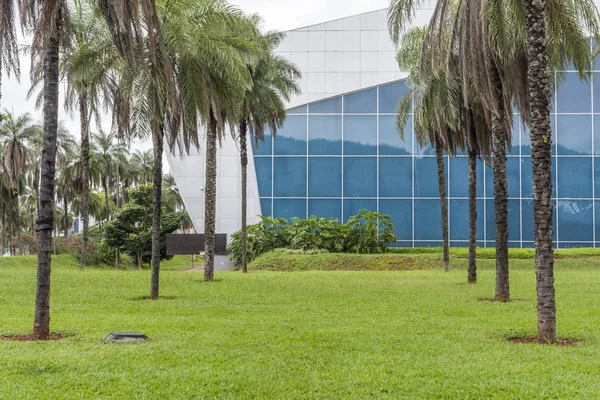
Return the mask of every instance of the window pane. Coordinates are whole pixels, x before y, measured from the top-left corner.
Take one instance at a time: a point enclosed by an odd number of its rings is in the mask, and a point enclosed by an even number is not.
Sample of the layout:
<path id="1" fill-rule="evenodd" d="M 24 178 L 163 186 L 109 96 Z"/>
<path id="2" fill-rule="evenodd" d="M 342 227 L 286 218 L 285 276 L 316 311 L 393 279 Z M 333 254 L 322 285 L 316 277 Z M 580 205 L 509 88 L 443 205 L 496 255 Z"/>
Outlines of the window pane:
<path id="1" fill-rule="evenodd" d="M 521 228 L 520 223 L 520 200 L 508 200 L 508 221 L 509 241 L 521 241 L 520 232 Z M 494 200 L 486 200 L 486 240 L 495 240 L 496 236 L 495 215 L 495 211 Z"/>
<path id="2" fill-rule="evenodd" d="M 314 114 L 341 114 L 342 110 L 342 96 L 337 97 L 309 104 L 309 113 Z"/>
<path id="3" fill-rule="evenodd" d="M 594 188 L 595 198 L 600 198 L 600 157 L 595 157 L 594 160 L 594 166 L 595 172 L 594 177 L 595 179 L 594 184 Z M 599 242 L 600 241 L 600 237 L 598 237 Z"/>
<path id="4" fill-rule="evenodd" d="M 557 94 L 557 113 L 591 113 L 591 83 L 580 80 L 578 73 L 568 72 L 563 80 L 559 84 Z"/>
<path id="5" fill-rule="evenodd" d="M 372 89 L 363 90 L 355 93 L 349 94 L 344 96 L 344 113 L 359 114 L 372 113 L 376 113 L 377 101 L 377 88 L 370 88 Z"/>
<path id="6" fill-rule="evenodd" d="M 404 139 L 400 138 L 398 130 L 396 128 L 396 116 L 379 116 L 379 155 L 412 155 L 412 142 L 413 138 L 412 127 L 412 116 L 408 119 L 403 133 Z"/>
<path id="7" fill-rule="evenodd" d="M 264 141 L 259 140 L 257 144 L 256 140 L 252 137 L 249 138 L 252 146 L 253 155 L 257 156 L 258 155 L 272 155 L 272 137 L 269 128 L 265 128 L 265 136 Z"/>
<path id="8" fill-rule="evenodd" d="M 302 219 L 306 219 L 306 199 L 273 199 L 274 215 L 275 218 L 286 218 L 289 220 L 294 217 Z"/>
<path id="9" fill-rule="evenodd" d="M 519 198 L 521 197 L 519 185 L 520 177 L 520 170 L 519 165 L 521 161 L 516 157 L 508 157 L 506 164 L 506 174 L 508 189 L 508 198 Z M 489 166 L 486 166 L 485 178 L 486 180 L 486 196 L 490 198 L 494 198 L 494 177 L 493 168 Z"/>
<path id="10" fill-rule="evenodd" d="M 458 158 L 451 158 L 449 171 L 450 175 L 450 188 L 449 193 L 451 197 L 469 197 L 469 175 L 468 158 L 464 157 L 460 157 Z M 476 176 L 476 197 L 483 197 L 484 189 L 483 162 L 477 159 Z"/>
<path id="11" fill-rule="evenodd" d="M 397 240 L 412 240 L 412 200 L 379 200 L 379 211 L 390 216 L 394 225 Z"/>
<path id="12" fill-rule="evenodd" d="M 379 157 L 379 197 L 412 197 L 412 158 L 387 157 Z"/>
<path id="13" fill-rule="evenodd" d="M 523 157 L 521 160 L 521 171 L 522 198 L 533 198 L 533 184 L 532 180 L 533 176 L 532 171 L 532 164 L 531 157 Z M 553 157 L 552 160 L 551 175 L 552 173 L 552 197 L 556 199 L 556 189 L 557 185 L 556 176 L 556 163 L 557 157 Z"/>
<path id="14" fill-rule="evenodd" d="M 558 114 L 557 137 L 558 135 L 557 150 L 559 155 L 587 155 L 592 154 L 592 119 L 591 115 L 562 115 Z"/>
<path id="15" fill-rule="evenodd" d="M 260 197 L 270 197 L 272 194 L 272 157 L 256 157 L 254 159 L 259 192 Z"/>
<path id="16" fill-rule="evenodd" d="M 595 114 L 593 115 L 594 127 L 594 133 L 593 131 L 594 139 L 594 154 L 596 155 L 600 155 L 600 114 Z M 600 93 L 598 97 L 598 102 L 600 102 Z M 598 86 L 600 86 L 600 82 L 599 80 Z"/>
<path id="17" fill-rule="evenodd" d="M 288 115 L 295 114 L 306 114 L 307 112 L 307 105 L 304 105 L 289 109 L 288 108 L 287 113 Z"/>
<path id="18" fill-rule="evenodd" d="M 415 197 L 430 197 L 439 198 L 440 195 L 439 190 L 437 162 L 436 158 L 430 157 L 424 157 L 426 158 L 415 159 Z M 444 157 L 446 184 L 447 186 L 448 178 L 447 157 Z"/>
<path id="19" fill-rule="evenodd" d="M 592 201 L 586 201 L 560 200 L 558 203 L 558 235 L 560 241 L 593 241 L 593 206 Z"/>
<path id="20" fill-rule="evenodd" d="M 523 241 L 535 241 L 534 232 L 534 219 L 533 204 L 533 200 L 522 200 L 522 221 Z M 553 203 L 553 239 L 555 242 L 557 237 L 556 224 L 556 216 L 555 203 Z M 532 245 L 527 247 L 533 247 Z"/>
<path id="21" fill-rule="evenodd" d="M 309 199 L 308 203 L 309 209 L 309 216 L 313 216 L 324 218 L 334 218 L 341 221 L 342 217 L 341 213 L 342 205 L 342 200 L 326 199 Z"/>
<path id="22" fill-rule="evenodd" d="M 278 131 L 275 141 L 275 155 L 297 155 L 306 154 L 307 140 L 307 120 L 306 116 L 292 115 L 287 117 L 283 127 Z"/>
<path id="23" fill-rule="evenodd" d="M 362 209 L 366 209 L 369 211 L 377 211 L 377 200 L 359 199 L 349 199 L 344 201 L 344 218 L 343 222 L 346 223 L 349 217 L 357 214 Z"/>
<path id="24" fill-rule="evenodd" d="M 563 157 L 558 159 L 558 194 L 559 198 L 592 198 L 592 165 L 591 158 L 567 158 Z"/>
<path id="25" fill-rule="evenodd" d="M 415 240 L 442 240 L 441 217 L 440 201 L 432 199 L 430 200 L 414 200 L 415 213 L 414 218 Z M 432 245 L 435 246 L 442 246 L 442 242 Z"/>
<path id="26" fill-rule="evenodd" d="M 261 209 L 261 215 L 264 216 L 270 216 L 272 215 L 272 211 L 271 207 L 272 201 L 270 198 L 262 198 L 260 199 Z"/>
<path id="27" fill-rule="evenodd" d="M 377 121 L 375 116 L 344 116 L 344 154 L 361 155 L 375 155 L 377 152 Z"/>
<path id="28" fill-rule="evenodd" d="M 309 197 L 341 197 L 342 193 L 342 182 L 341 157 L 309 157 Z"/>
<path id="29" fill-rule="evenodd" d="M 322 155 L 341 155 L 342 149 L 342 116 L 309 116 L 309 154 Z"/>
<path id="30" fill-rule="evenodd" d="M 343 178 L 344 186 L 344 197 L 377 197 L 377 185 L 376 181 L 377 177 L 377 159 L 374 157 L 344 157 L 344 174 Z"/>
<path id="31" fill-rule="evenodd" d="M 409 91 L 407 85 L 405 81 L 397 82 L 385 85 L 379 87 L 379 113 L 390 113 L 395 114 L 397 109 L 398 104 L 404 97 Z"/>
<path id="32" fill-rule="evenodd" d="M 306 197 L 306 157 L 275 157 L 274 162 L 274 197 Z"/>
<path id="33" fill-rule="evenodd" d="M 593 74 L 594 86 L 594 108 L 593 112 L 596 113 L 600 113 L 600 101 L 597 99 L 600 99 L 600 72 L 597 72 Z M 597 66 L 596 69 L 599 70 L 600 68 L 600 56 L 596 58 L 596 62 Z"/>
<path id="34" fill-rule="evenodd" d="M 450 213 L 449 217 L 450 223 L 450 240 L 469 240 L 469 200 L 450 200 Z M 484 240 L 484 219 L 478 216 L 476 223 L 476 227 L 477 231 L 476 236 L 477 240 Z M 476 205 L 478 214 L 479 216 L 483 215 L 483 210 L 484 200 L 478 200 Z"/>

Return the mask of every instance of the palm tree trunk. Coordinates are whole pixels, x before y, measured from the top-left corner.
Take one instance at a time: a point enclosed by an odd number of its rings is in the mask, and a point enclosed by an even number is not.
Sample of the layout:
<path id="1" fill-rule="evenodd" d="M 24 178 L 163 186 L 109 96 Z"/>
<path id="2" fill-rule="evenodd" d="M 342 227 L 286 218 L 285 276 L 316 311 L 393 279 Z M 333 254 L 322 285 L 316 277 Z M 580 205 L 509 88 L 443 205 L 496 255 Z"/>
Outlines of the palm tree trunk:
<path id="1" fill-rule="evenodd" d="M 164 134 L 162 126 L 153 126 L 153 147 L 154 159 L 153 182 L 153 206 L 152 233 L 151 282 L 151 288 L 150 295 L 151 299 L 158 299 L 159 295 L 160 252 L 160 231 L 162 180 L 162 159 Z"/>
<path id="2" fill-rule="evenodd" d="M 102 179 L 102 183 L 105 196 L 105 218 L 107 222 L 109 219 L 109 199 L 108 186 L 106 174 Z"/>
<path id="3" fill-rule="evenodd" d="M 448 224 L 447 199 L 444 159 L 442 146 L 438 135 L 436 135 L 435 145 L 438 174 L 438 178 L 440 198 L 442 225 L 443 249 L 443 259 L 445 270 L 448 273 L 450 269 L 449 258 L 449 233 Z"/>
<path id="4" fill-rule="evenodd" d="M 212 282 L 214 277 L 215 230 L 216 210 L 217 151 L 217 121 L 211 112 L 206 138 L 206 142 L 205 195 L 205 231 L 204 282 Z"/>
<path id="5" fill-rule="evenodd" d="M 477 224 L 477 202 L 476 198 L 477 172 L 477 155 L 476 151 L 469 149 L 468 154 L 469 178 L 469 252 L 468 279 L 468 283 L 476 283 L 477 279 L 476 250 L 477 242 L 476 244 Z"/>
<path id="6" fill-rule="evenodd" d="M 50 290 L 52 233 L 54 221 L 54 187 L 57 144 L 58 109 L 59 53 L 59 39 L 55 36 L 47 39 L 46 50 L 44 58 L 44 70 L 43 113 L 44 118 L 43 135 L 44 144 L 42 153 L 41 168 L 41 182 L 40 209 L 38 222 L 39 240 L 36 302 L 33 331 L 33 335 L 40 339 L 47 339 L 50 332 Z M 58 32 L 60 27 L 56 26 L 54 31 Z M 59 25 L 57 17 L 56 25 Z"/>
<path id="7" fill-rule="evenodd" d="M 508 251 L 508 195 L 506 173 L 506 150 L 507 136 L 505 120 L 501 112 L 492 116 L 493 171 L 494 177 L 494 184 L 496 243 L 496 282 L 495 299 L 499 301 L 507 301 L 510 299 L 509 276 Z M 502 83 L 498 71 L 494 66 L 493 70 L 495 79 L 496 101 L 499 106 L 503 104 Z"/>
<path id="8" fill-rule="evenodd" d="M 82 204 L 81 208 L 82 228 L 82 245 L 80 266 L 83 268 L 87 265 L 87 255 L 89 239 L 89 213 L 90 205 L 89 192 L 90 192 L 89 147 L 90 143 L 89 138 L 89 122 L 88 117 L 87 96 L 79 96 L 80 119 L 81 141 L 81 153 L 82 175 L 83 180 L 82 185 Z"/>
<path id="9" fill-rule="evenodd" d="M 23 255 L 22 247 L 21 242 L 21 223 L 19 193 L 19 185 L 17 182 L 17 190 L 15 202 L 16 203 L 15 210 L 15 233 L 16 245 L 18 249 L 19 255 Z"/>
<path id="10" fill-rule="evenodd" d="M 63 218 L 64 228 L 64 236 L 65 238 L 68 237 L 68 206 L 67 199 L 65 198 L 63 198 L 64 208 L 64 214 Z"/>
<path id="11" fill-rule="evenodd" d="M 4 254 L 6 250 L 6 208 L 4 207 L 2 207 L 2 254 Z"/>
<path id="12" fill-rule="evenodd" d="M 242 198 L 241 221 L 241 228 L 242 240 L 241 244 L 242 248 L 242 269 L 243 273 L 247 273 L 247 166 L 248 162 L 247 147 L 247 137 L 246 139 L 248 122 L 245 118 L 240 124 L 240 154 L 241 164 L 242 186 L 242 190 L 241 194 Z"/>
<path id="13" fill-rule="evenodd" d="M 538 327 L 538 338 L 547 341 L 553 341 L 556 337 L 556 311 L 553 266 L 553 230 L 552 181 L 551 174 L 552 158 L 551 153 L 552 147 L 550 117 L 550 85 L 546 44 L 546 0 L 525 0 L 526 25 L 528 42 L 528 82 L 529 100 L 531 115 L 531 137 L 533 180 L 536 260 Z"/>

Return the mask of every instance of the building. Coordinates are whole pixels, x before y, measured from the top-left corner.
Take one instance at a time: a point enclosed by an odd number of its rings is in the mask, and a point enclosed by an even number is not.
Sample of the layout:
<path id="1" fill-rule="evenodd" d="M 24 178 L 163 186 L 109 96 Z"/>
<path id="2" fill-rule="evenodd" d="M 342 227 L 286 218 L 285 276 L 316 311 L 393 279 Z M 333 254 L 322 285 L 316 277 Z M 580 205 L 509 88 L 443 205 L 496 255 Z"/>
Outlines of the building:
<path id="1" fill-rule="evenodd" d="M 392 216 L 400 247 L 441 246 L 440 212 L 436 162 L 433 148 L 418 148 L 410 120 L 406 128 L 407 134 L 402 141 L 394 128 L 396 104 L 406 91 L 405 74 L 398 70 L 395 60 L 395 49 L 388 36 L 386 9 L 289 31 L 277 52 L 294 62 L 304 74 L 301 82 L 302 94 L 291 99 L 286 124 L 273 141 L 269 136 L 265 142 L 253 147 L 249 163 L 249 193 L 248 206 L 249 224 L 256 222 L 259 215 L 306 218 L 311 215 L 337 218 L 344 221 L 361 208 L 381 211 Z M 554 193 L 555 247 L 595 247 L 600 241 L 597 219 L 600 215 L 600 205 L 595 195 L 600 192 L 600 120 L 600 85 L 596 88 L 593 82 L 581 82 L 575 71 L 568 71 L 554 94 L 552 106 Z M 511 151 L 508 155 L 507 168 L 509 199 L 509 243 L 511 247 L 534 247 L 532 175 L 528 132 L 515 113 Z M 219 151 L 216 230 L 220 233 L 232 233 L 240 228 L 240 172 L 238 151 L 235 143 L 229 137 Z M 466 155 L 446 159 L 448 189 L 450 240 L 452 246 L 468 246 L 468 169 Z M 182 157 L 169 155 L 169 163 L 197 231 L 202 233 L 204 226 L 204 158 L 201 152 Z M 492 169 L 479 162 L 478 167 L 478 240 L 480 246 L 493 247 L 495 237 Z M 426 24 L 431 14 L 431 7 L 424 7 L 416 13 L 415 25 Z M 593 76 L 600 79 L 600 61 Z"/>

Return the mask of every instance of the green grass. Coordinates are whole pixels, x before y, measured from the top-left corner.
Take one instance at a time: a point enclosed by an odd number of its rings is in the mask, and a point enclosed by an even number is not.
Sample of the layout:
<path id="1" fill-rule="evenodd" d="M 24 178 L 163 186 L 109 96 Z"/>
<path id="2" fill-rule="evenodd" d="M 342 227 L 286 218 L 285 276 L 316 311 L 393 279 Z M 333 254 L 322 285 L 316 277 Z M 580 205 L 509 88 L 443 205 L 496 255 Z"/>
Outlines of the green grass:
<path id="1" fill-rule="evenodd" d="M 355 398 L 534 399 L 543 398 L 588 399 L 600 397 L 600 303 L 597 296 L 600 283 L 600 258 L 565 258 L 555 261 L 558 308 L 558 330 L 561 337 L 586 339 L 586 344 L 568 347 L 517 344 L 506 341 L 506 337 L 536 334 L 535 277 L 533 260 L 511 260 L 511 289 L 513 297 L 523 301 L 508 304 L 477 301 L 494 295 L 494 260 L 480 260 L 478 285 L 466 285 L 466 258 L 453 258 L 451 273 L 443 273 L 437 255 L 412 255 L 432 262 L 432 269 L 394 272 L 351 271 L 216 273 L 217 283 L 203 284 L 202 273 L 164 270 L 161 275 L 162 294 L 177 299 L 152 302 L 131 300 L 149 293 L 149 270 L 80 269 L 64 256 L 54 258 L 52 282 L 52 331 L 74 335 L 58 342 L 0 342 L 0 399 L 158 399 Z M 25 258 L 0 258 L 0 335 L 25 334 L 32 330 L 36 264 Z M 102 340 L 110 331 L 138 330 L 153 338 L 150 343 L 129 345 L 102 345 Z"/>

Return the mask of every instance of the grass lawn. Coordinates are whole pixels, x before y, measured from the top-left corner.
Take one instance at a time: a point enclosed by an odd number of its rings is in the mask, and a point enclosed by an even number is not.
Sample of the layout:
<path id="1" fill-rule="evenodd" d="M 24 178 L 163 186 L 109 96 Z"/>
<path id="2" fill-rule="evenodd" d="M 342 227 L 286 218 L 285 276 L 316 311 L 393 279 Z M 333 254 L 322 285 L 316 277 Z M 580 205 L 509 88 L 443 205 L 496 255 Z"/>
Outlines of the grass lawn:
<path id="1" fill-rule="evenodd" d="M 131 300 L 149 294 L 149 270 L 80 269 L 65 256 L 56 257 L 53 262 L 51 323 L 53 331 L 74 335 L 57 342 L 0 342 L 0 399 L 127 399 L 386 398 L 456 398 L 583 399 L 600 398 L 600 300 L 600 258 L 562 258 L 556 261 L 556 282 L 558 306 L 558 328 L 560 337 L 586 339 L 586 344 L 567 347 L 508 343 L 509 336 L 536 335 L 536 320 L 534 260 L 511 260 L 511 289 L 513 297 L 523 301 L 506 304 L 477 301 L 494 294 L 494 260 L 481 260 L 478 285 L 466 285 L 466 259 L 454 258 L 451 273 L 444 273 L 438 255 L 414 254 L 431 269 L 389 272 L 337 271 L 216 273 L 217 283 L 203 284 L 201 272 L 186 272 L 174 268 L 161 272 L 161 294 L 177 298 L 152 302 Z M 33 317 L 35 278 L 35 258 L 0 259 L 0 335 L 31 333 Z M 110 331 L 141 331 L 153 339 L 150 343 L 105 345 L 101 342 Z"/>

